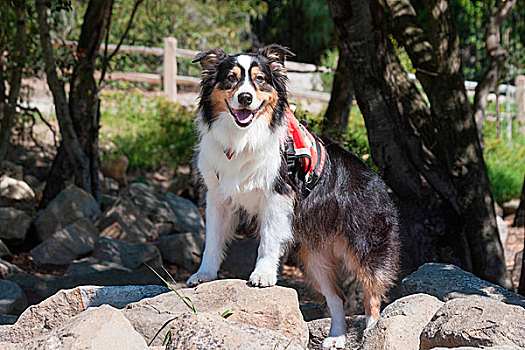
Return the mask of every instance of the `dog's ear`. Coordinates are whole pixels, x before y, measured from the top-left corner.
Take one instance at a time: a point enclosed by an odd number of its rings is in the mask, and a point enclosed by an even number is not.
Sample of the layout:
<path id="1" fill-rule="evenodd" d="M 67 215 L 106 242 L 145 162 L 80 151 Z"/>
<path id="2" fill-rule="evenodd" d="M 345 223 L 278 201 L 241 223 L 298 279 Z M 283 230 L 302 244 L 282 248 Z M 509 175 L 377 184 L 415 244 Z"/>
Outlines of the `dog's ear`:
<path id="1" fill-rule="evenodd" d="M 228 56 L 221 48 L 214 49 L 198 53 L 192 61 L 192 63 L 200 62 L 202 69 L 202 74 L 207 75 L 208 73 L 216 68 L 219 62 Z"/>
<path id="2" fill-rule="evenodd" d="M 285 69 L 284 64 L 286 57 L 292 57 L 296 55 L 288 48 L 276 44 L 272 44 L 259 49 L 259 54 L 267 58 L 270 62 L 270 66 L 272 70 L 281 73 L 285 73 Z"/>

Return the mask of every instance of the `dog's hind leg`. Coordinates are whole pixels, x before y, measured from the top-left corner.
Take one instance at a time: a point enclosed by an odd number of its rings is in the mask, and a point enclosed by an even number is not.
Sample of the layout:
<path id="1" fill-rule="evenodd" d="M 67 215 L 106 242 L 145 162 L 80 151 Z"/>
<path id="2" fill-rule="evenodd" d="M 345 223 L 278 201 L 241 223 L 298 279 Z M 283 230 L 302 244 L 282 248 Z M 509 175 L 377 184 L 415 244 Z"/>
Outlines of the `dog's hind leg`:
<path id="1" fill-rule="evenodd" d="M 280 262 L 280 259 L 283 254 L 287 244 L 291 242 L 293 238 L 291 227 L 291 223 L 293 210 L 293 198 L 283 195 L 274 194 L 268 198 L 260 214 L 260 221 L 261 225 L 260 234 L 260 241 L 256 266 L 249 279 L 250 284 L 254 286 L 264 287 L 276 285 L 277 280 L 277 274 Z"/>
<path id="2" fill-rule="evenodd" d="M 324 296 L 331 315 L 331 324 L 329 336 L 323 342 L 323 350 L 328 349 L 344 349 L 346 340 L 346 326 L 345 315 L 343 305 L 345 297 L 337 285 L 337 262 L 330 246 L 320 252 L 310 252 L 306 249 L 301 249 L 300 254 L 305 270 L 307 276 L 314 287 Z"/>
<path id="3" fill-rule="evenodd" d="M 208 190 L 206 204 L 206 225 L 205 248 L 201 265 L 197 272 L 188 279 L 187 285 L 192 287 L 204 282 L 210 281 L 216 279 L 218 270 L 224 257 L 224 251 L 226 244 L 230 241 L 233 236 L 234 226 L 237 222 L 237 213 L 234 213 L 231 208 L 221 201 L 217 199 L 217 196 L 212 192 Z"/>

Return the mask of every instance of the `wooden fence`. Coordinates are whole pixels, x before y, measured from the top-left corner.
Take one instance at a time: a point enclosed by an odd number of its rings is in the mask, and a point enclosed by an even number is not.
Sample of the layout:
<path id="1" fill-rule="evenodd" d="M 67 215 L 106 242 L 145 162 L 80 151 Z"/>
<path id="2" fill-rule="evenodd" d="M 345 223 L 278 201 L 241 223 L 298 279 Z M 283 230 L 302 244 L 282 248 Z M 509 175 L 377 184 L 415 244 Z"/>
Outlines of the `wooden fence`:
<path id="1" fill-rule="evenodd" d="M 119 53 L 132 53 L 159 56 L 163 58 L 163 74 L 113 71 L 106 73 L 106 81 L 124 81 L 146 83 L 158 85 L 162 85 L 165 93 L 171 101 L 177 101 L 177 85 L 194 86 L 198 86 L 200 82 L 200 78 L 188 76 L 177 75 L 177 58 L 180 57 L 192 59 L 197 55 L 198 51 L 190 50 L 177 47 L 177 38 L 168 37 L 164 39 L 164 47 L 153 47 L 121 45 L 119 49 Z M 288 71 L 294 73 L 331 72 L 331 69 L 311 64 L 288 61 L 285 64 Z M 330 98 L 330 94 L 325 92 L 306 90 L 291 89 L 290 94 L 298 98 L 305 98 L 324 102 L 328 102 Z M 77 47 L 77 43 L 73 41 L 65 41 L 63 42 L 54 42 L 53 45 L 74 49 Z M 108 50 L 112 51 L 116 49 L 116 45 L 112 44 L 108 44 Z M 105 45 L 100 45 L 100 51 L 105 50 Z"/>

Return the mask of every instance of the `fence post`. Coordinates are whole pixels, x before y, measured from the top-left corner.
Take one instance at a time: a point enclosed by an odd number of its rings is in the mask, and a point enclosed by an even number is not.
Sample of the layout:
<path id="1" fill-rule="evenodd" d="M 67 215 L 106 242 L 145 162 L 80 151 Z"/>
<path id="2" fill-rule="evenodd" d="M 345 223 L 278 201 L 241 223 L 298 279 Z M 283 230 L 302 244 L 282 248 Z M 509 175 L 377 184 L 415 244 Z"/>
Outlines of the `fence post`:
<path id="1" fill-rule="evenodd" d="M 515 81 L 516 89 L 516 93 L 515 97 L 517 112 L 517 125 L 521 130 L 521 131 L 525 133 L 525 74 L 517 76 Z"/>
<path id="2" fill-rule="evenodd" d="M 177 102 L 177 84 L 176 80 L 177 70 L 177 60 L 176 56 L 177 50 L 177 38 L 168 37 L 164 39 L 163 73 L 163 86 L 164 92 L 167 96 L 170 101 Z"/>

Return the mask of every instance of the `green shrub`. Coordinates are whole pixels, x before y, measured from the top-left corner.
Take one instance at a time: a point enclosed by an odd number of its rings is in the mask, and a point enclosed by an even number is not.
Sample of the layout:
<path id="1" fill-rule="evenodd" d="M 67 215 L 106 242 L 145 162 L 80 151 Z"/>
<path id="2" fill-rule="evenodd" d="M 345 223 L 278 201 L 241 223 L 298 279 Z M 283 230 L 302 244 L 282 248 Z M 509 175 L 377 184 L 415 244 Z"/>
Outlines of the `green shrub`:
<path id="1" fill-rule="evenodd" d="M 127 156 L 130 162 L 130 167 L 135 168 L 157 169 L 162 166 L 174 167 L 178 164 L 185 164 L 189 162 L 192 156 L 197 138 L 193 123 L 193 111 L 186 107 L 169 102 L 163 97 L 148 97 L 134 92 L 109 92 L 102 95 L 101 132 L 101 143 L 111 141 L 116 147 L 111 148 L 101 159 L 106 160 L 121 155 Z"/>

